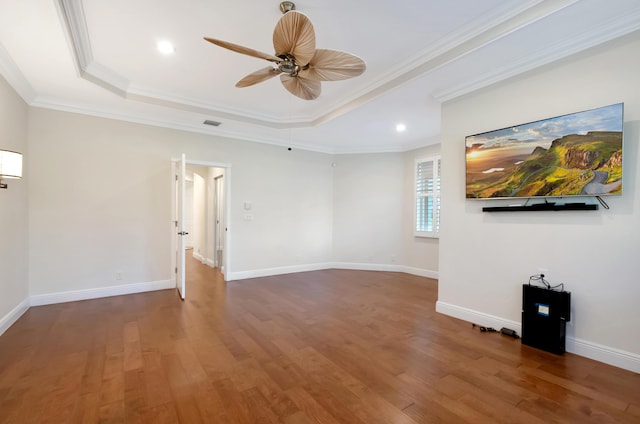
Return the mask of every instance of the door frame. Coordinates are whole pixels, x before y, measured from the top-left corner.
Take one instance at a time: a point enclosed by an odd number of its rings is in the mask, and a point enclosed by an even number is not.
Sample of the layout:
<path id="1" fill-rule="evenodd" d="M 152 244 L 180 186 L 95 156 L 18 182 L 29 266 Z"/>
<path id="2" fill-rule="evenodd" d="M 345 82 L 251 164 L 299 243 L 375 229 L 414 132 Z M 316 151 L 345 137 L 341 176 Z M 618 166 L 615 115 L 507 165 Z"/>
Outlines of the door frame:
<path id="1" fill-rule="evenodd" d="M 224 240 L 226 236 L 224 229 L 227 220 L 225 216 L 227 211 L 223 209 L 226 207 L 225 196 L 225 190 L 226 178 L 224 173 L 214 178 L 214 195 L 215 209 L 213 219 L 214 217 L 214 233 L 213 237 L 214 247 L 214 252 L 213 265 L 224 271 L 224 255 L 228 253 L 224 251 L 224 241 L 222 244 L 223 254 L 222 256 L 223 260 L 220 260 L 218 253 L 218 248 L 220 245 L 220 239 Z"/>
<path id="2" fill-rule="evenodd" d="M 188 165 L 211 167 L 224 169 L 224 191 L 223 195 L 224 203 L 224 226 L 225 230 L 223 262 L 223 266 L 220 267 L 221 271 L 224 270 L 223 275 L 225 281 L 229 281 L 228 276 L 232 275 L 231 264 L 232 263 L 230 251 L 232 230 L 230 226 L 231 206 L 231 164 L 228 163 L 192 160 L 187 156 L 185 163 Z M 175 270 L 177 265 L 176 260 L 177 243 L 175 235 L 174 212 L 176 209 L 176 197 L 174 191 L 175 183 L 176 163 L 182 159 L 179 158 L 171 158 L 171 178 L 170 182 L 171 198 L 171 219 L 170 223 L 171 251 L 170 257 L 172 258 L 170 272 L 172 282 L 176 285 L 176 274 Z"/>

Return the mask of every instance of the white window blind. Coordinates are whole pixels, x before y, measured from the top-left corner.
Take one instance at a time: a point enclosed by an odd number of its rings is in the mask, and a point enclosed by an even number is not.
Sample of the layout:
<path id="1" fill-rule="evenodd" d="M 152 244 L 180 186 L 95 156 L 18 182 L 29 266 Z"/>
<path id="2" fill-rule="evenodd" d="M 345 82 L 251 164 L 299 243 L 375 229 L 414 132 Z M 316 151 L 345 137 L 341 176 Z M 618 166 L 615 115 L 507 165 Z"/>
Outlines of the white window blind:
<path id="1" fill-rule="evenodd" d="M 440 156 L 431 156 L 416 159 L 415 176 L 415 208 L 414 235 L 424 237 L 438 237 L 440 226 Z"/>

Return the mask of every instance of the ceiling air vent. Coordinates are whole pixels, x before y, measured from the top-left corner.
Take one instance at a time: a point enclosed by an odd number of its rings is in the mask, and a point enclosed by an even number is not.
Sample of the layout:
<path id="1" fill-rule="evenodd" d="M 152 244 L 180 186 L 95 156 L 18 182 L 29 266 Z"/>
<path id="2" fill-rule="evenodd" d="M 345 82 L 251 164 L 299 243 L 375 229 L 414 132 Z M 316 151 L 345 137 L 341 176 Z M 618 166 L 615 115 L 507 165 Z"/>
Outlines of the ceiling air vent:
<path id="1" fill-rule="evenodd" d="M 221 122 L 210 120 L 205 120 L 203 123 L 206 125 L 214 126 L 216 127 L 221 125 Z"/>

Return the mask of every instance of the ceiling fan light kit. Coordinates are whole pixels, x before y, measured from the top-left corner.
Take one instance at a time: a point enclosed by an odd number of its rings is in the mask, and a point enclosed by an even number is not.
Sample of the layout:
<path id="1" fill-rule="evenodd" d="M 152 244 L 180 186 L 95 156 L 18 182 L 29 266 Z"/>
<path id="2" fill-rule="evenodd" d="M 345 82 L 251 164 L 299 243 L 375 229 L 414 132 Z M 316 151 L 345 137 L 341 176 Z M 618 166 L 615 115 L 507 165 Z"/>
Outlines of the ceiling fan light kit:
<path id="1" fill-rule="evenodd" d="M 315 42 L 315 32 L 312 24 L 308 17 L 302 13 L 295 10 L 295 3 L 286 1 L 279 4 L 283 15 L 276 24 L 273 34 L 274 55 L 257 51 L 250 48 L 217 39 L 203 37 L 206 41 L 235 52 L 266 60 L 276 64 L 249 74 L 236 83 L 236 87 L 247 87 L 267 80 L 279 75 L 282 84 L 290 93 L 305 100 L 314 100 L 321 94 L 321 81 L 333 81 L 346 79 L 358 76 L 366 70 L 366 64 L 362 59 L 350 53 L 326 49 L 316 49 Z"/>

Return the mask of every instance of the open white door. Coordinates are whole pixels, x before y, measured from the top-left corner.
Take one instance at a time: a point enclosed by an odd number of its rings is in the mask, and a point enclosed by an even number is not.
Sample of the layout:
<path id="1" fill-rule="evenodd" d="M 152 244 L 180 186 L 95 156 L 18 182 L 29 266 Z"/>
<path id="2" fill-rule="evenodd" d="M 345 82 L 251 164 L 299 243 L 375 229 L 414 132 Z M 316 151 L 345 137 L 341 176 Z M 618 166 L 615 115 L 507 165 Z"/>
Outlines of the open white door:
<path id="1" fill-rule="evenodd" d="M 185 240 L 187 233 L 185 229 L 184 217 L 185 213 L 185 181 L 186 155 L 182 153 L 181 160 L 177 162 L 176 171 L 176 191 L 175 189 L 176 197 L 176 285 L 182 299 L 185 299 L 185 279 L 186 275 L 185 268 Z"/>

